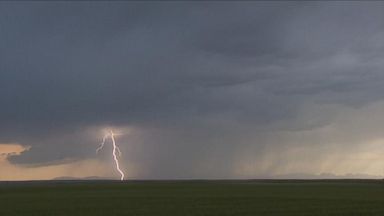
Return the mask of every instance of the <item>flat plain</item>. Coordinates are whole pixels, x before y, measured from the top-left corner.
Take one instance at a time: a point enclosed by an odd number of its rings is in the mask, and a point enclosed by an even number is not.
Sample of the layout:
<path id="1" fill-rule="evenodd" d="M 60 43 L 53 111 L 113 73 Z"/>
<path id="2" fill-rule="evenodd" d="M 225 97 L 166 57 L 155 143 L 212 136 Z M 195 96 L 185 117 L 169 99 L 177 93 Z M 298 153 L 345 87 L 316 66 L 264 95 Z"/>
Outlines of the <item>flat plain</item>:
<path id="1" fill-rule="evenodd" d="M 242 216 L 253 215 L 279 215 L 283 216 L 296 215 L 349 215 L 384 215 L 384 181 L 380 180 L 238 180 L 206 181 L 126 181 L 122 182 L 114 181 L 48 181 L 26 182 L 0 182 L 0 216 L 118 216 L 122 215 L 137 216 L 201 216 L 205 215 L 222 216 L 238 215 Z"/>

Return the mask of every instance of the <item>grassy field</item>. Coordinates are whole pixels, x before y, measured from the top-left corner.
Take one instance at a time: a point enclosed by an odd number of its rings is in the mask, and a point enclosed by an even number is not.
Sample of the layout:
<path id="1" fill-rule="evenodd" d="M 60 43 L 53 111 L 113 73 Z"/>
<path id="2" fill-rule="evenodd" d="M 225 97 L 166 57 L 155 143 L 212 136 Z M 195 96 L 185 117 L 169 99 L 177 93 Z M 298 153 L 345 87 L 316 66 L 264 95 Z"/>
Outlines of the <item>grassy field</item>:
<path id="1" fill-rule="evenodd" d="M 120 215 L 139 216 L 143 215 L 164 216 L 215 215 L 219 216 L 234 215 L 244 216 L 249 215 L 309 215 L 313 216 L 320 215 L 384 215 L 384 182 L 380 180 L 338 180 L 336 181 L 143 181 L 109 182 L 94 181 L 86 182 L 19 182 L 15 183 L 5 182 L 0 183 L 0 216 L 7 216 L 109 216 Z"/>

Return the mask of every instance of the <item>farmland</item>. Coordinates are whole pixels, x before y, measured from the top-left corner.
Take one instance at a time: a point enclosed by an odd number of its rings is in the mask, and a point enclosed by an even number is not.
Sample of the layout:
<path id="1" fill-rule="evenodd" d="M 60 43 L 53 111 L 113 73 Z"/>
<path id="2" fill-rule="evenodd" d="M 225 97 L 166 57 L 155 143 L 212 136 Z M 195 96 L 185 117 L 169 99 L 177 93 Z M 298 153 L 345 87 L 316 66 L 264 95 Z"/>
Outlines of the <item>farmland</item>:
<path id="1" fill-rule="evenodd" d="M 54 181 L 20 182 L 0 182 L 0 215 L 9 216 L 98 216 L 130 215 L 134 216 L 170 216 L 174 215 L 191 216 L 215 215 L 219 216 L 240 215 L 244 216 L 249 215 L 347 215 L 384 215 L 384 182 L 380 180 L 240 180 L 228 180 L 224 181 L 126 181 L 122 182 L 114 181 Z"/>

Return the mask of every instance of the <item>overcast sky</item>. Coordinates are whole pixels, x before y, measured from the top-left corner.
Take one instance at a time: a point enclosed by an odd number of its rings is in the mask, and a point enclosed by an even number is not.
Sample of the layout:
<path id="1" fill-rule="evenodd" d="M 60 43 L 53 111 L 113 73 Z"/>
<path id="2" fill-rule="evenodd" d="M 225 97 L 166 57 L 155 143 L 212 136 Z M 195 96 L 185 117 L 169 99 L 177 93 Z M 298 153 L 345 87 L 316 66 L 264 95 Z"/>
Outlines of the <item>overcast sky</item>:
<path id="1" fill-rule="evenodd" d="M 119 178 L 112 161 L 110 144 L 97 155 L 95 151 L 108 127 L 118 133 L 116 140 L 122 152 L 121 166 L 129 179 L 190 178 L 255 178 L 276 176 L 330 173 L 340 176 L 353 173 L 381 176 L 384 170 L 384 2 L 331 1 L 285 2 L 133 2 L 0 2 L 0 180 L 47 179 L 63 176 L 81 177 L 92 176 Z"/>

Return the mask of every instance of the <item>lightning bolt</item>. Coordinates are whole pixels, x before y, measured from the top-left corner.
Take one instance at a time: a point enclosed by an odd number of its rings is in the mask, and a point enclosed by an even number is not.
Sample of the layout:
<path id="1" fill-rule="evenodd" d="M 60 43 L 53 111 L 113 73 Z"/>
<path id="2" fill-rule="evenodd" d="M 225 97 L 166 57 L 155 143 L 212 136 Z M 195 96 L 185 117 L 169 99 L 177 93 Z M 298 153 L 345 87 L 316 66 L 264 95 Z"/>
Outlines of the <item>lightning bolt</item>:
<path id="1" fill-rule="evenodd" d="M 105 145 L 107 139 L 110 138 L 112 142 L 113 147 L 112 154 L 113 158 L 115 162 L 116 169 L 119 173 L 121 176 L 120 180 L 124 180 L 124 174 L 120 167 L 119 163 L 118 156 L 121 157 L 121 152 L 119 148 L 116 144 L 115 137 L 114 137 L 115 135 L 111 129 L 108 134 L 107 132 L 106 136 L 105 134 L 100 145 L 96 150 L 96 154 L 97 153 L 101 150 L 102 150 Z"/>

